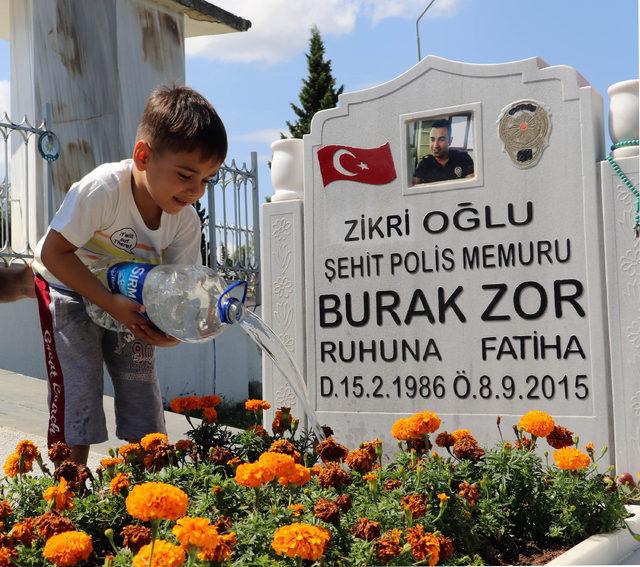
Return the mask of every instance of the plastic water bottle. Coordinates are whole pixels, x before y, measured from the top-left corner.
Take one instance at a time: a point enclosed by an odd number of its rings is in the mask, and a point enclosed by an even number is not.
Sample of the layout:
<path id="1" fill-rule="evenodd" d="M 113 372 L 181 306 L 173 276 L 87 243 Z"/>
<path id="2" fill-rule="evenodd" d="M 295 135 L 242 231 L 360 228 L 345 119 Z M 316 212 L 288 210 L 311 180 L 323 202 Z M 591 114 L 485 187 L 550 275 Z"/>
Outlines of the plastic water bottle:
<path id="1" fill-rule="evenodd" d="M 221 277 L 208 267 L 196 265 L 157 265 L 134 262 L 123 262 L 110 265 L 95 265 L 91 271 L 114 293 L 119 293 L 144 305 L 146 310 L 144 314 L 154 325 L 164 332 L 184 342 L 203 342 L 213 339 L 225 330 L 227 326 L 241 321 L 244 316 L 244 304 L 246 300 L 247 284 L 242 280 L 229 285 Z M 124 326 L 94 304 L 85 300 L 88 314 L 99 325 L 111 330 L 128 331 Z"/>

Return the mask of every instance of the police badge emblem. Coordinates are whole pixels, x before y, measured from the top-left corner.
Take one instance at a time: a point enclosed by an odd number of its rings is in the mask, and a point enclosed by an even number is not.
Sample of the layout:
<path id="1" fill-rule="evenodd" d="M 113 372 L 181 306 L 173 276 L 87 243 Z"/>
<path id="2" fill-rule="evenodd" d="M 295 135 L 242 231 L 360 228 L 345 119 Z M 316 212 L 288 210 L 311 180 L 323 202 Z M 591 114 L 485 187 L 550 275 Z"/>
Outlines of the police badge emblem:
<path id="1" fill-rule="evenodd" d="M 521 169 L 531 168 L 538 163 L 544 150 L 547 146 L 551 128 L 550 113 L 541 103 L 533 100 L 520 100 L 510 104 L 501 111 L 498 120 L 498 133 L 503 144 L 503 149 L 509 156 L 515 166 Z"/>
<path id="2" fill-rule="evenodd" d="M 458 166 L 454 168 L 454 172 L 456 176 L 456 177 L 460 178 L 462 175 L 462 167 Z"/>

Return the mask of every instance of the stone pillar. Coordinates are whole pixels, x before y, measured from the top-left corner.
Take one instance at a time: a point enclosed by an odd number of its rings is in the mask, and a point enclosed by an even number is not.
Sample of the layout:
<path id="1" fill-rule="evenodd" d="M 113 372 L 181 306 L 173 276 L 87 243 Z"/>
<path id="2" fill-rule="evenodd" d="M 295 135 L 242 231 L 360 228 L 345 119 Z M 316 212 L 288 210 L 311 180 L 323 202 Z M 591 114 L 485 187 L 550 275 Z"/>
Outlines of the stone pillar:
<path id="1" fill-rule="evenodd" d="M 26 114 L 33 124 L 42 122 L 44 104 L 51 103 L 51 121 L 47 126 L 56 133 L 60 141 L 60 157 L 53 167 L 53 210 L 57 209 L 70 185 L 102 163 L 120 160 L 130 156 L 138 122 L 149 92 L 159 84 L 184 83 L 184 17 L 150 0 L 102 0 L 98 2 L 84 2 L 73 0 L 11 0 L 11 42 L 12 46 L 11 117 L 16 121 Z M 12 144 L 13 197 L 19 199 L 21 207 L 26 207 L 26 194 L 29 200 L 29 240 L 33 247 L 40 237 L 44 226 L 44 185 L 33 142 L 30 149 L 28 181 L 24 173 L 24 150 L 17 147 L 17 140 Z M 26 228 L 16 223 L 15 230 L 26 234 Z"/>
<path id="2" fill-rule="evenodd" d="M 272 162 L 272 181 L 275 191 L 273 202 L 261 205 L 261 242 L 262 316 L 292 356 L 302 375 L 306 381 L 305 331 L 304 314 L 304 263 L 302 179 L 302 140 L 280 140 L 273 143 L 274 158 Z M 274 416 L 274 410 L 282 406 L 291 407 L 294 417 L 303 418 L 303 408 L 288 381 L 264 353 L 262 361 L 263 398 L 271 403 L 272 409 L 264 415 L 265 425 L 268 429 Z"/>
<path id="3" fill-rule="evenodd" d="M 640 239 L 634 233 L 636 198 L 607 161 L 602 161 L 600 165 L 603 204 L 610 345 L 612 389 L 616 468 L 619 473 L 628 471 L 634 474 L 640 469 Z M 613 143 L 638 137 L 638 80 L 615 84 L 610 88 L 611 108 L 609 117 L 610 133 Z M 613 157 L 624 174 L 638 188 L 640 180 L 640 162 L 637 145 L 614 150 Z"/>

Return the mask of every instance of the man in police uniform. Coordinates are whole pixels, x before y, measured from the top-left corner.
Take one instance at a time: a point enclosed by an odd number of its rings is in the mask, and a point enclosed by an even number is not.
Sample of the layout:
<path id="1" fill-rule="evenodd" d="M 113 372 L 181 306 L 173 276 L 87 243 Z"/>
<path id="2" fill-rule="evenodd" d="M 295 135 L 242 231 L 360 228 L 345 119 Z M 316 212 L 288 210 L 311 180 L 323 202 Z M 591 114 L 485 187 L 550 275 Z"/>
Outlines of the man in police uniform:
<path id="1" fill-rule="evenodd" d="M 430 183 L 470 177 L 474 175 L 474 166 L 473 161 L 467 152 L 456 150 L 449 148 L 452 140 L 451 133 L 451 121 L 442 119 L 434 122 L 430 131 L 430 147 L 433 155 L 424 156 L 413 173 L 413 184 Z"/>

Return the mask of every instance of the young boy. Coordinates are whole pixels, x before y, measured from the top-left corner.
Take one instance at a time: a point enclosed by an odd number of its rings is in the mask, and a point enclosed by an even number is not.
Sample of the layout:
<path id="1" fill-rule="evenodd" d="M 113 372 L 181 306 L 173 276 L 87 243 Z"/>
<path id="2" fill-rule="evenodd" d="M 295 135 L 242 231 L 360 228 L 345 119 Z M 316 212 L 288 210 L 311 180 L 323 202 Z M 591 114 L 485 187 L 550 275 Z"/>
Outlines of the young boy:
<path id="1" fill-rule="evenodd" d="M 36 251 L 34 268 L 49 385 L 49 408 L 48 445 L 61 441 L 70 445 L 74 462 L 86 464 L 90 446 L 108 439 L 102 403 L 104 361 L 113 382 L 118 437 L 133 443 L 149 432 L 165 432 L 163 408 L 154 362 L 154 346 L 174 346 L 177 340 L 154 329 L 142 315 L 144 307 L 122 295 L 110 293 L 91 272 L 88 266 L 107 257 L 116 262 L 138 260 L 148 263 L 201 264 L 199 218 L 192 204 L 203 196 L 206 185 L 217 172 L 226 157 L 227 139 L 224 126 L 214 109 L 201 95 L 186 87 L 162 88 L 153 92 L 147 102 L 137 133 L 132 159 L 100 166 L 72 186 Z M 119 339 L 118 333 L 98 327 L 86 314 L 83 296 L 126 325 L 136 338 L 130 343 Z"/>

